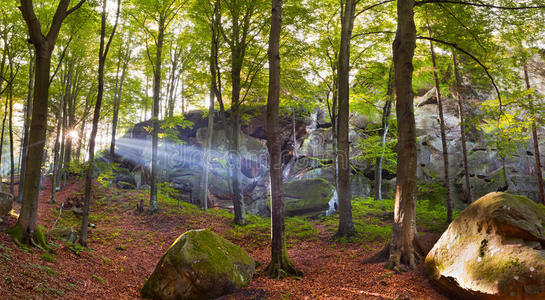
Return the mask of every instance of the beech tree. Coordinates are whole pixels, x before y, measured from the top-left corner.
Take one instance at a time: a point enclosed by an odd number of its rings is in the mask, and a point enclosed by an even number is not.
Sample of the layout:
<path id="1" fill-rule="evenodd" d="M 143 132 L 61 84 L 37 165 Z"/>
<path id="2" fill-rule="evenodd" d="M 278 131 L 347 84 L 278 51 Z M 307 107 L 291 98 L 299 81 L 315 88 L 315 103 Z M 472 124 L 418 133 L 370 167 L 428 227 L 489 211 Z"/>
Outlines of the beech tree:
<path id="1" fill-rule="evenodd" d="M 281 75 L 280 56 L 280 39 L 282 24 L 282 0 L 272 0 L 272 12 L 268 54 L 269 66 L 269 82 L 266 119 L 267 119 L 267 144 L 269 155 L 269 171 L 271 203 L 271 225 L 272 229 L 271 252 L 271 261 L 265 270 L 272 278 L 279 278 L 284 275 L 291 274 L 296 275 L 302 273 L 295 268 L 288 258 L 285 241 L 284 203 L 282 197 L 282 166 L 280 133 L 278 121 L 279 119 L 279 111 Z"/>
<path id="2" fill-rule="evenodd" d="M 59 0 L 54 16 L 50 22 L 48 31 L 44 34 L 41 22 L 36 16 L 32 0 L 21 0 L 19 7 L 29 31 L 29 42 L 35 47 L 35 73 L 32 112 L 32 117 L 29 134 L 29 147 L 26 162 L 25 179 L 21 212 L 16 226 L 22 229 L 14 229 L 13 233 L 21 231 L 15 239 L 27 244 L 35 243 L 34 238 L 38 231 L 37 222 L 39 187 L 44 145 L 46 137 L 48 103 L 49 79 L 51 56 L 53 50 L 63 22 L 65 18 L 82 6 L 86 0 L 81 0 L 69 9 L 70 0 Z"/>

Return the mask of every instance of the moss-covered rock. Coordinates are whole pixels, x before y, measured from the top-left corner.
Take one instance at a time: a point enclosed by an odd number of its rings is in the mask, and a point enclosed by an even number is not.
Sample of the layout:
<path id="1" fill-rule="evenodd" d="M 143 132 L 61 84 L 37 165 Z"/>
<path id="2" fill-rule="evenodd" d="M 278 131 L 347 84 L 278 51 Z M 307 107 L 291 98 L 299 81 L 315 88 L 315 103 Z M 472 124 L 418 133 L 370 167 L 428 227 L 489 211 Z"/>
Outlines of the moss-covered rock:
<path id="1" fill-rule="evenodd" d="M 333 196 L 334 186 L 322 178 L 313 178 L 315 179 L 297 180 L 284 184 L 284 197 L 286 214 L 289 216 L 306 214 L 315 212 L 326 211 L 329 206 L 328 204 Z"/>
<path id="2" fill-rule="evenodd" d="M 207 229 L 188 231 L 179 237 L 171 246 L 161 258 L 154 271 L 145 283 L 142 289 L 143 298 L 162 299 L 213 299 L 232 292 L 239 288 L 247 286 L 251 279 L 255 270 L 254 260 L 241 248 Z"/>
<path id="3" fill-rule="evenodd" d="M 460 299 L 545 299 L 545 207 L 534 202 L 526 197 L 496 192 L 485 196 L 468 206 L 449 227 L 426 257 L 426 270 L 434 282 L 440 287 Z"/>

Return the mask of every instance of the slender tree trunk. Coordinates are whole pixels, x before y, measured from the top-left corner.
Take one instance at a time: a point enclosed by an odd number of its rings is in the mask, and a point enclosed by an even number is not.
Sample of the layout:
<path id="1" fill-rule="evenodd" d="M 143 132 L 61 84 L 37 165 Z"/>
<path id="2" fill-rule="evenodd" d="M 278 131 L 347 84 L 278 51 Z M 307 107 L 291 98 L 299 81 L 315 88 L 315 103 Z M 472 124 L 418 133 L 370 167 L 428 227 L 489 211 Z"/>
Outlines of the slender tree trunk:
<path id="1" fill-rule="evenodd" d="M 110 148 L 110 157 L 113 159 L 115 152 L 116 136 L 117 132 L 118 120 L 120 105 L 122 94 L 123 87 L 128 66 L 130 58 L 130 52 L 131 54 L 130 48 L 131 46 L 129 42 L 123 59 L 120 56 L 118 64 L 118 73 L 119 71 L 119 63 L 123 60 L 123 64 L 120 77 L 118 81 L 116 76 L 116 86 L 115 91 L 113 112 L 112 127 L 112 132 Z"/>
<path id="2" fill-rule="evenodd" d="M 541 204 L 545 205 L 545 193 L 543 180 L 542 167 L 540 157 L 540 153 L 538 136 L 537 131 L 536 118 L 534 108 L 533 96 L 530 96 L 531 123 L 531 127 L 533 139 L 534 147 L 534 154 L 536 162 L 536 168 L 538 184 L 539 194 L 539 200 Z M 524 70 L 524 74 L 526 86 L 527 90 L 531 89 L 530 81 L 528 71 L 527 65 L 525 63 L 523 66 Z"/>
<path id="3" fill-rule="evenodd" d="M 389 268 L 399 267 L 403 263 L 413 268 L 416 264 L 416 256 L 414 243 L 416 232 L 416 166 L 417 162 L 416 143 L 416 131 L 414 113 L 414 95 L 412 87 L 412 80 L 413 66 L 412 62 L 416 45 L 416 29 L 414 21 L 414 0 L 397 0 L 397 17 L 398 25 L 395 39 L 393 45 L 393 51 L 395 74 L 395 99 L 398 124 L 397 167 L 397 181 L 393 229 L 390 247 Z"/>
<path id="4" fill-rule="evenodd" d="M 440 86 L 437 69 L 435 51 L 432 40 L 430 43 L 430 49 L 432 61 L 433 68 L 434 82 L 436 90 L 436 94 L 438 109 L 440 128 L 443 156 L 444 174 L 446 195 L 447 217 L 447 224 L 450 224 L 452 222 L 453 214 L 453 203 L 450 191 L 449 161 L 448 154 L 448 148 L 446 138 L 446 128 L 444 116 L 442 99 L 440 90 Z M 430 35 L 431 37 L 431 30 L 428 28 Z"/>
<path id="5" fill-rule="evenodd" d="M 4 114 L 2 122 L 2 126 L 0 140 L 0 191 L 2 191 L 3 187 L 2 174 L 3 176 L 2 167 L 2 157 L 4 137 L 5 125 L 5 121 L 7 117 L 7 108 L 8 102 L 6 98 L 3 113 Z M 8 51 L 3 51 L 2 58 L 0 65 L 0 74 L 3 75 Z M 2 90 L 3 80 L 0 80 L 0 91 Z M 4 36 L 4 40 L 6 39 Z M 20 190 L 19 193 L 21 193 Z"/>
<path id="6" fill-rule="evenodd" d="M 25 116 L 23 135 L 22 148 L 21 162 L 19 184 L 17 202 L 21 204 L 23 195 L 25 177 L 26 163 L 27 158 L 28 154 L 29 134 L 31 116 L 32 108 L 32 99 L 33 95 L 32 92 L 34 84 L 34 60 L 33 49 L 29 47 L 29 77 L 27 97 L 26 101 Z"/>
<path id="7" fill-rule="evenodd" d="M 462 82 L 458 68 L 458 64 L 454 51 L 452 55 L 453 59 L 454 70 L 457 88 L 456 95 L 459 113 L 460 125 L 461 134 L 462 150 L 464 170 L 465 174 L 466 192 L 466 203 L 473 203 L 473 195 L 470 180 L 469 166 L 468 161 L 465 123 L 463 109 L 461 92 Z"/>
<path id="8" fill-rule="evenodd" d="M 10 195 L 14 195 L 15 173 L 15 166 L 14 149 L 13 126 L 13 93 L 12 86 L 10 86 L 9 89 L 9 95 L 8 93 L 9 101 L 9 121 L 8 123 L 9 131 L 10 149 L 9 147 L 10 155 Z"/>
<path id="9" fill-rule="evenodd" d="M 154 71 L 153 92 L 153 113 L 152 120 L 153 124 L 152 143 L 152 164 L 150 198 L 150 206 L 148 212 L 149 214 L 153 214 L 158 210 L 157 203 L 157 182 L 160 167 L 158 163 L 158 143 L 159 121 L 158 119 L 159 115 L 159 109 L 161 90 L 161 78 L 162 56 L 162 51 L 165 27 L 165 21 L 163 16 L 161 16 L 159 22 L 159 30 L 157 42 L 156 58 Z"/>
<path id="10" fill-rule="evenodd" d="M 240 131 L 240 113 L 238 105 L 231 108 L 232 129 L 230 143 L 231 171 L 234 213 L 234 223 L 240 225 L 244 225 L 246 222 L 245 209 L 245 205 L 242 192 L 240 180 L 240 175 L 241 161 L 239 147 L 240 139 L 239 135 Z M 235 93 L 235 85 L 233 85 L 233 93 Z M 240 91 L 240 85 L 236 90 Z"/>
<path id="11" fill-rule="evenodd" d="M 208 209 L 208 195 L 209 173 L 211 158 L 215 111 L 214 110 L 214 99 L 217 88 L 216 71 L 215 60 L 217 56 L 217 48 L 218 38 L 219 38 L 217 13 L 219 8 L 219 2 L 216 0 L 214 7 L 214 11 L 211 18 L 210 29 L 212 34 L 210 54 L 210 66 L 209 66 L 211 78 L 209 97 L 209 104 L 208 121 L 206 142 L 203 153 L 203 174 L 201 184 L 202 191 L 201 192 L 201 199 L 200 204 L 203 209 Z"/>
<path id="12" fill-rule="evenodd" d="M 93 122 L 90 139 L 89 140 L 89 160 L 86 172 L 85 185 L 85 192 L 84 209 L 81 228 L 81 235 L 80 242 L 82 246 L 87 246 L 88 220 L 91 196 L 92 188 L 92 182 L 94 167 L 94 161 L 95 141 L 97 133 L 101 106 L 104 90 L 104 70 L 109 47 L 115 33 L 119 17 L 120 7 L 121 0 L 118 0 L 117 5 L 117 10 L 115 23 L 112 29 L 108 42 L 105 45 L 106 29 L 106 1 L 104 0 L 103 3 L 101 21 L 101 32 L 99 52 L 98 79 L 98 89 L 93 118 Z"/>
<path id="13" fill-rule="evenodd" d="M 388 134 L 390 123 L 390 119 L 392 103 L 393 87 L 393 67 L 391 67 L 389 72 L 389 76 L 387 90 L 387 98 L 383 109 L 382 122 L 382 126 L 380 131 L 381 139 L 381 146 L 382 152 L 380 156 L 376 158 L 375 175 L 375 200 L 382 200 L 382 179 L 383 161 L 385 152 L 386 144 L 386 139 Z"/>
<path id="14" fill-rule="evenodd" d="M 64 99 L 64 94 L 60 99 L 59 106 L 59 110 L 57 114 L 56 138 L 53 153 L 53 168 L 51 178 L 51 190 L 50 203 L 56 203 L 56 196 L 58 176 L 59 162 L 60 159 L 59 154 L 61 131 L 62 110 L 61 108 L 64 104 L 63 105 Z"/>
<path id="15" fill-rule="evenodd" d="M 2 190 L 3 186 L 3 182 L 2 177 L 3 173 L 2 168 L 3 150 L 4 142 L 5 125 L 8 114 L 8 99 L 6 99 L 5 102 L 3 113 L 2 126 L 0 136 L 0 191 Z"/>
<path id="16" fill-rule="evenodd" d="M 289 260 L 285 243 L 284 202 L 282 196 L 283 185 L 280 131 L 279 126 L 279 114 L 280 82 L 281 76 L 279 48 L 280 44 L 282 5 L 282 0 L 272 0 L 272 13 L 268 55 L 269 59 L 269 83 L 266 118 L 267 142 L 269 156 L 271 208 L 271 226 L 272 230 L 271 251 L 271 261 L 266 270 L 269 276 L 275 278 L 279 278 L 287 274 L 302 274 L 293 265 Z"/>
<path id="17" fill-rule="evenodd" d="M 348 123 L 349 115 L 349 82 L 350 60 L 350 43 L 355 13 L 355 2 L 352 0 L 345 0 L 342 9 L 342 22 L 341 37 L 338 68 L 338 95 L 339 107 L 337 137 L 338 188 L 339 227 L 336 236 L 339 237 L 352 236 L 355 232 L 352 216 L 350 180 L 349 140 L 349 127 Z"/>

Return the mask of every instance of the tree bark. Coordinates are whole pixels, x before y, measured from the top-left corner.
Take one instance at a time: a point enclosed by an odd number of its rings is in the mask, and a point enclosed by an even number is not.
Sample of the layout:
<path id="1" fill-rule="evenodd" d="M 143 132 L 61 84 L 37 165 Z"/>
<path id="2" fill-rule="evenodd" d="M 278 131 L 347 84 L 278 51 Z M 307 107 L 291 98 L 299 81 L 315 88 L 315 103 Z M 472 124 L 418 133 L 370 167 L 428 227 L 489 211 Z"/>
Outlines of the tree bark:
<path id="1" fill-rule="evenodd" d="M 93 121 L 91 133 L 89 141 L 89 154 L 88 166 L 86 172 L 84 208 L 81 229 L 81 235 L 80 242 L 82 246 L 87 246 L 87 234 L 88 220 L 91 196 L 92 188 L 92 182 L 94 167 L 94 161 L 95 141 L 97 133 L 100 116 L 101 102 L 102 104 L 104 89 L 104 70 L 109 47 L 115 33 L 117 27 L 119 16 L 121 0 L 118 0 L 117 5 L 116 19 L 107 43 L 105 43 L 106 33 L 106 0 L 103 0 L 101 23 L 101 31 L 99 51 L 98 80 L 98 90 L 93 117 Z"/>
<path id="2" fill-rule="evenodd" d="M 36 60 L 35 81 L 33 97 L 33 104 L 32 117 L 29 136 L 29 150 L 26 165 L 26 173 L 23 194 L 23 198 L 20 215 L 16 226 L 20 226 L 22 230 L 22 236 L 19 238 L 22 243 L 31 243 L 32 240 L 38 229 L 37 224 L 37 213 L 43 151 L 46 139 L 49 83 L 49 75 L 51 59 L 51 55 L 62 24 L 67 15 L 78 9 L 86 0 L 82 0 L 68 11 L 70 0 L 60 0 L 46 35 L 42 33 L 40 22 L 34 12 L 34 8 L 31 0 L 20 0 L 21 6 L 19 7 L 29 31 L 30 41 L 34 46 L 36 51 Z"/>
<path id="3" fill-rule="evenodd" d="M 473 195 L 470 180 L 469 166 L 468 161 L 465 125 L 464 114 L 463 109 L 461 92 L 462 82 L 460 74 L 459 75 L 458 65 L 455 53 L 453 52 L 452 56 L 453 60 L 454 69 L 456 84 L 458 91 L 455 92 L 457 100 L 459 114 L 461 135 L 462 148 L 463 162 L 465 175 L 466 191 L 466 203 L 473 203 Z"/>
<path id="4" fill-rule="evenodd" d="M 272 0 L 272 12 L 268 54 L 269 64 L 269 81 L 267 107 L 266 118 L 267 143 L 269 155 L 270 192 L 271 198 L 271 226 L 272 230 L 271 251 L 271 261 L 266 270 L 267 274 L 274 278 L 279 278 L 284 275 L 291 274 L 298 275 L 302 273 L 289 261 L 285 243 L 284 203 L 282 198 L 283 184 L 281 149 L 279 122 L 279 105 L 281 76 L 280 57 L 279 51 L 282 20 L 282 0 Z"/>
<path id="5" fill-rule="evenodd" d="M 534 107 L 533 96 L 530 96 L 529 102 L 530 100 L 531 120 L 531 127 L 534 146 L 534 153 L 536 164 L 536 168 L 538 184 L 539 194 L 539 202 L 545 206 L 545 193 L 543 179 L 542 168 L 540 156 L 539 141 L 537 132 L 536 115 L 535 117 Z M 531 88 L 530 81 L 528 71 L 527 64 L 523 64 L 523 68 L 526 87 L 529 91 Z"/>
<path id="6" fill-rule="evenodd" d="M 443 110 L 443 106 L 437 69 L 436 60 L 435 50 L 432 41 L 430 41 L 430 49 L 432 61 L 434 79 L 434 83 L 436 90 L 436 95 L 438 107 L 438 111 L 443 155 L 444 175 L 446 195 L 447 219 L 446 221 L 448 225 L 452 222 L 453 214 L 453 203 L 450 191 L 449 161 L 448 154 L 448 148 L 446 138 L 446 128 Z M 428 28 L 430 35 L 431 37 L 431 30 Z"/>
<path id="7" fill-rule="evenodd" d="M 338 94 L 339 108 L 337 130 L 337 146 L 338 182 L 337 192 L 338 196 L 339 226 L 336 236 L 341 237 L 352 236 L 355 232 L 352 216 L 350 180 L 349 141 L 349 82 L 350 60 L 350 43 L 355 15 L 355 1 L 351 0 L 345 0 L 342 9 L 342 16 L 341 37 L 338 68 Z"/>
<path id="8" fill-rule="evenodd" d="M 32 48 L 29 48 L 29 77 L 28 88 L 25 111 L 25 117 L 24 124 L 22 145 L 21 158 L 21 163 L 17 202 L 21 204 L 23 195 L 25 176 L 26 162 L 28 155 L 29 134 L 31 117 L 32 109 L 32 99 L 33 95 L 32 92 L 34 84 L 34 57 Z"/>
<path id="9" fill-rule="evenodd" d="M 57 119 L 56 134 L 56 138 L 53 151 L 53 168 L 51 178 L 51 188 L 50 203 L 56 203 L 56 195 L 58 178 L 59 166 L 59 159 L 60 161 L 59 153 L 61 133 L 62 109 L 60 108 L 64 106 L 64 92 L 60 99 L 58 107 Z"/>
<path id="10" fill-rule="evenodd" d="M 397 168 L 397 178 L 393 230 L 390 245 L 389 261 L 388 265 L 392 268 L 400 267 L 402 263 L 414 268 L 416 264 L 416 256 L 414 243 L 416 232 L 416 166 L 417 162 L 416 143 L 416 133 L 414 113 L 414 94 L 412 88 L 413 58 L 416 45 L 416 29 L 414 21 L 414 0 L 397 0 L 397 17 L 398 25 L 395 39 L 393 43 L 393 51 L 395 74 L 395 91 L 396 111 L 398 123 Z"/>
<path id="11" fill-rule="evenodd" d="M 10 194 L 14 196 L 15 173 L 15 162 L 14 153 L 13 122 L 13 89 L 11 84 L 10 84 L 8 96 L 9 100 L 9 116 L 8 125 L 10 145 L 9 152 L 10 150 Z M 13 75 L 11 78 L 13 79 Z"/>
<path id="12" fill-rule="evenodd" d="M 130 48 L 131 46 L 130 42 L 128 42 L 126 51 L 124 56 L 120 55 L 118 65 L 118 74 L 119 72 L 119 65 L 122 61 L 123 65 L 121 69 L 121 75 L 119 81 L 116 75 L 116 80 L 114 100 L 113 114 L 112 123 L 112 132 L 110 148 L 110 156 L 113 160 L 115 153 L 116 138 L 118 122 L 120 105 L 123 87 L 128 66 L 130 58 L 131 52 Z"/>
<path id="13" fill-rule="evenodd" d="M 159 115 L 159 108 L 161 89 L 162 50 L 164 39 L 165 23 L 166 21 L 164 16 L 160 16 L 157 42 L 156 57 L 154 72 L 153 89 L 153 112 L 152 121 L 153 125 L 152 140 L 152 153 L 151 178 L 150 201 L 150 205 L 148 211 L 149 214 L 153 214 L 158 210 L 157 201 L 157 180 L 159 175 L 160 167 L 158 163 L 158 143 L 159 121 L 158 119 Z"/>
<path id="14" fill-rule="evenodd" d="M 215 61 L 218 55 L 218 48 L 217 50 L 219 35 L 218 28 L 219 17 L 218 19 L 219 7 L 219 1 L 216 1 L 214 5 L 214 10 L 212 13 L 210 27 L 211 33 L 210 64 L 209 66 L 211 78 L 209 96 L 209 104 L 208 121 L 206 143 L 203 156 L 203 174 L 201 184 L 201 208 L 208 209 L 208 195 L 209 173 L 211 158 L 215 111 L 214 106 L 214 99 L 217 92 L 217 78 Z"/>
<path id="15" fill-rule="evenodd" d="M 2 167 L 3 149 L 4 141 L 5 125 L 8 114 L 8 99 L 5 99 L 4 109 L 3 111 L 2 126 L 0 136 L 0 191 L 1 191 L 3 187 L 2 172 L 1 173 Z"/>

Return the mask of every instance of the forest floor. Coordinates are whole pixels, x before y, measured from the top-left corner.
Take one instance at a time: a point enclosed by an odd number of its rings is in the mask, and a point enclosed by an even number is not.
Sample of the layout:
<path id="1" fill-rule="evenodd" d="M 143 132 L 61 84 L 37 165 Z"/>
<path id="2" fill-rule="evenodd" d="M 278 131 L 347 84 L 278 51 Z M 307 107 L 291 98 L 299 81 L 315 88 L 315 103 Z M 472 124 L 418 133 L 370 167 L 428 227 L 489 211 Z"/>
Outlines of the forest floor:
<path id="1" fill-rule="evenodd" d="M 279 280 L 270 279 L 262 273 L 270 258 L 268 220 L 250 216 L 250 224 L 244 227 L 233 227 L 230 223 L 230 214 L 224 211 L 201 211 L 189 204 L 182 203 L 180 209 L 175 200 L 166 197 L 159 203 L 160 212 L 152 216 L 136 214 L 136 202 L 147 195 L 142 191 L 128 191 L 96 185 L 95 199 L 92 203 L 90 220 L 97 228 L 90 229 L 89 250 L 68 242 L 57 236 L 60 228 L 79 228 L 80 218 L 69 207 L 82 199 L 83 179 L 72 178 L 57 195 L 57 204 L 49 204 L 50 188 L 48 182 L 39 199 L 39 223 L 48 233 L 49 243 L 53 251 L 49 253 L 38 249 L 23 249 L 18 247 L 4 230 L 15 224 L 16 216 L 7 216 L 0 228 L 0 290 L 4 299 L 139 299 L 141 287 L 164 252 L 179 235 L 190 229 L 209 228 L 246 249 L 259 264 L 250 286 L 222 299 L 448 299 L 436 291 L 425 276 L 421 266 L 410 272 L 396 273 L 384 268 L 384 264 L 364 264 L 363 260 L 384 246 L 384 241 L 357 239 L 353 241 L 334 241 L 330 239 L 334 230 L 334 222 L 304 221 L 300 218 L 287 218 L 287 233 L 288 253 L 294 264 L 304 272 L 304 277 L 290 277 Z M 60 205 L 63 201 L 66 206 L 53 231 L 52 226 L 58 218 Z M 15 214 L 20 209 L 16 205 Z"/>

